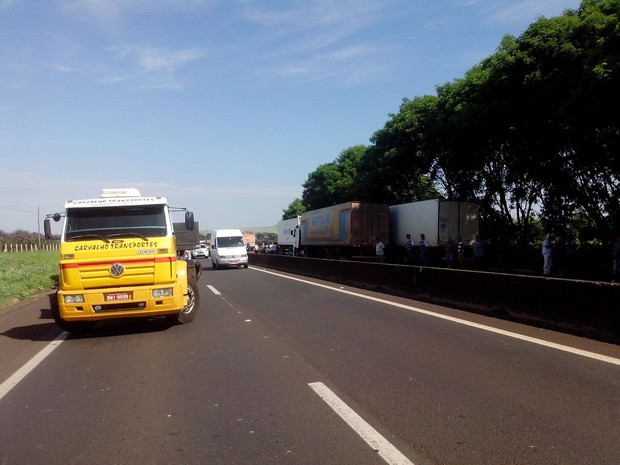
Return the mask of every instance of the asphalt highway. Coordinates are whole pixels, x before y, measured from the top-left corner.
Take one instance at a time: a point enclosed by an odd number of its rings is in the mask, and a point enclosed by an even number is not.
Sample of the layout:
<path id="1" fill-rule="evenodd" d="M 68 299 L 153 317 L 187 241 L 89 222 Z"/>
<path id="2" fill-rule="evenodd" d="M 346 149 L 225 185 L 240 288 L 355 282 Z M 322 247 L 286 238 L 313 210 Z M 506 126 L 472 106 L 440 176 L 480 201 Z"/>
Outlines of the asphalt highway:
<path id="1" fill-rule="evenodd" d="M 109 321 L 82 335 L 64 333 L 53 323 L 46 298 L 0 312 L 0 464 L 209 464 L 354 464 L 479 465 L 620 464 L 620 347 L 413 301 L 258 268 L 213 270 L 206 259 L 200 283 L 201 310 L 192 324 L 170 326 L 162 320 Z"/>

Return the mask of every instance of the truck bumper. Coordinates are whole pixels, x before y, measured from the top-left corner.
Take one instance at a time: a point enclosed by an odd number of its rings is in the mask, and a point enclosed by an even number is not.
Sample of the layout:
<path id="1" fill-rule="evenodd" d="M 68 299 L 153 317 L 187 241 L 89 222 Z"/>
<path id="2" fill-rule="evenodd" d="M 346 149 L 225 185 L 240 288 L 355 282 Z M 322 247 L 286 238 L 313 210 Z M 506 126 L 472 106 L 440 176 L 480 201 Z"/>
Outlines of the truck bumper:
<path id="1" fill-rule="evenodd" d="M 60 315 L 63 320 L 70 321 L 95 321 L 116 318 L 139 317 L 149 317 L 169 315 L 178 313 L 187 305 L 187 282 L 168 285 L 113 288 L 90 290 L 79 292 L 58 291 L 58 295 Z M 153 291 L 163 289 L 172 289 L 171 296 L 153 297 Z M 83 295 L 83 302 L 67 303 L 67 297 L 75 299 L 75 295 Z"/>

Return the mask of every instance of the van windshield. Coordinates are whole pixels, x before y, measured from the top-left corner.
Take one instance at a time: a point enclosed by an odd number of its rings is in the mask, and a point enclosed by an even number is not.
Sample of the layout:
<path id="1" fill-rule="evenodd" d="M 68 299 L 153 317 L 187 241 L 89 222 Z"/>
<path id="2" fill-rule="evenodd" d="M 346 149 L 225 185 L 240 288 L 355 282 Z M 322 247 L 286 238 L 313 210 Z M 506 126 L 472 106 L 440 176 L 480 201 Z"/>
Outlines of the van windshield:
<path id="1" fill-rule="evenodd" d="M 240 236 L 230 236 L 228 237 L 225 236 L 217 238 L 217 247 L 244 247 L 243 238 Z"/>

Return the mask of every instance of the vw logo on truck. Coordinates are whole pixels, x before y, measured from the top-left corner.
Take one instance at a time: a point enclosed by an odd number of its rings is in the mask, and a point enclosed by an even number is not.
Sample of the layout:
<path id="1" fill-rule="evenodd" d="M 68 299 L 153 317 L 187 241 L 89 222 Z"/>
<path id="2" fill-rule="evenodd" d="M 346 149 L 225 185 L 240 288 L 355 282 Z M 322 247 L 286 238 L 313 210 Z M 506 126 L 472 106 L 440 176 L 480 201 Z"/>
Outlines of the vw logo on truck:
<path id="1" fill-rule="evenodd" d="M 123 275 L 124 271 L 124 266 L 120 263 L 115 263 L 110 267 L 110 272 L 111 276 L 116 277 L 120 277 Z"/>

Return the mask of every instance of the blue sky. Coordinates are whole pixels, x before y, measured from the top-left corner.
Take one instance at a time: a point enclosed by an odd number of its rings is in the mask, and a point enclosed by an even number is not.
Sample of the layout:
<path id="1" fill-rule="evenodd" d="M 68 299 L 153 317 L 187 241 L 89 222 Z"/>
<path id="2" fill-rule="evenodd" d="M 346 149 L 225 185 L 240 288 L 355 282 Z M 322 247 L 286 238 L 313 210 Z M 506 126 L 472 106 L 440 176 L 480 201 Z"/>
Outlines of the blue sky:
<path id="1" fill-rule="evenodd" d="M 553 17 L 580 4 L 579 0 L 331 0 L 0 0 L 0 230 L 11 232 L 19 228 L 37 232 L 43 215 L 62 210 L 66 199 L 97 197 L 103 187 L 138 187 L 144 195 L 165 195 L 172 205 L 193 210 L 202 230 L 232 227 L 275 226 L 283 211 L 302 191 L 302 184 L 319 165 L 333 161 L 344 149 L 359 144 L 368 145 L 373 133 L 382 128 L 404 99 L 435 93 L 435 87 L 462 77 L 467 70 L 494 52 L 505 34 L 520 35 L 538 16 Z"/>

